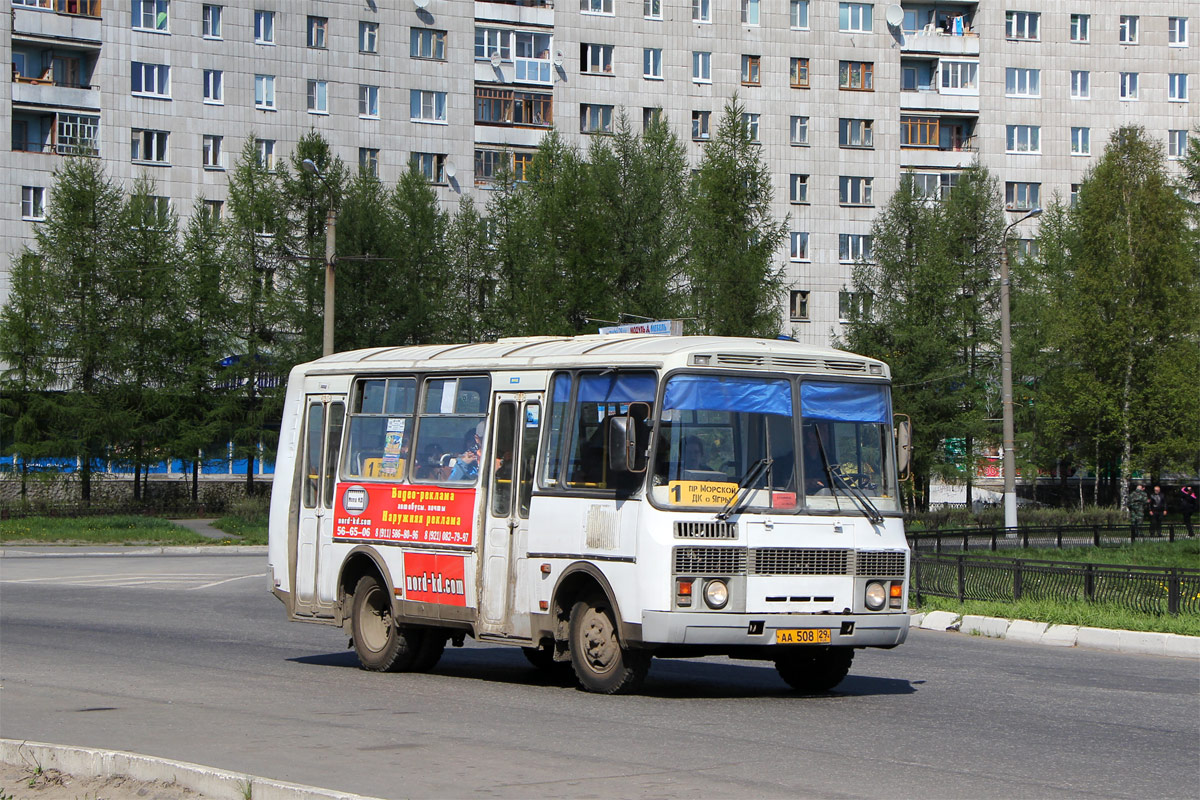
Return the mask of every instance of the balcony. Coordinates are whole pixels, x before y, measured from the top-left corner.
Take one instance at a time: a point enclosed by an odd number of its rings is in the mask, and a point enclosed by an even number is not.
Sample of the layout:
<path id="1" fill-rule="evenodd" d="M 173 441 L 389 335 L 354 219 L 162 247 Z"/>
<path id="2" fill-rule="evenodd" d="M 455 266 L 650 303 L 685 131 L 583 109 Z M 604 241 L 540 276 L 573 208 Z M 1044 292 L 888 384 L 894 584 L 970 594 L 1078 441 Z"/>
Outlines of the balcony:
<path id="1" fill-rule="evenodd" d="M 91 83 L 96 61 L 95 51 L 46 48 L 44 44 L 26 42 L 15 38 L 12 51 L 12 103 L 44 107 L 62 107 L 99 110 L 100 106 L 99 89 Z"/>
<path id="2" fill-rule="evenodd" d="M 960 112 L 977 114 L 979 109 L 979 85 L 978 74 L 979 64 L 976 59 L 940 58 L 901 58 L 901 90 L 900 105 L 903 110 L 938 112 Z"/>
<path id="3" fill-rule="evenodd" d="M 102 41 L 100 0 L 25 0 L 23 4 L 12 3 L 12 31 L 15 36 L 26 35 L 98 43 Z"/>
<path id="4" fill-rule="evenodd" d="M 901 140 L 901 166 L 906 167 L 952 168 L 965 166 L 972 161 L 977 151 L 977 140 L 975 134 L 975 119 L 967 117 L 950 117 L 902 115 L 900 128 Z"/>
<path id="5" fill-rule="evenodd" d="M 550 27 L 554 26 L 554 3 L 550 0 L 477 0 L 474 4 L 474 15 L 476 20 L 506 22 L 516 24 Z"/>
<path id="6" fill-rule="evenodd" d="M 79 87 L 62 86 L 49 82 L 18 80 L 14 78 L 14 84 L 12 88 L 12 102 L 16 105 L 29 105 L 41 107 L 55 107 L 100 110 L 100 91 L 93 86 Z"/>
<path id="7" fill-rule="evenodd" d="M 99 116 L 61 112 L 51 113 L 14 109 L 12 117 L 12 151 L 17 152 L 46 153 L 70 155 L 78 151 L 85 155 L 98 156 L 97 144 L 99 139 Z"/>

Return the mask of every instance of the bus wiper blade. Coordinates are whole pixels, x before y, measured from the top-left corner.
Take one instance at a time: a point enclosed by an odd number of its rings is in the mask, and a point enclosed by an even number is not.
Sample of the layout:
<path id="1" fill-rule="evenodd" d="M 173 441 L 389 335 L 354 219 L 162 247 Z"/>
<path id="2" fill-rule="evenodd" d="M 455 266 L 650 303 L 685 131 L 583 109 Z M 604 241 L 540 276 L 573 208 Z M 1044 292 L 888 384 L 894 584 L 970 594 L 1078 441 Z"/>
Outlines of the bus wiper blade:
<path id="1" fill-rule="evenodd" d="M 881 524 L 884 520 L 883 516 L 864 494 L 850 486 L 841 474 L 839 469 L 830 463 L 824 444 L 820 429 L 816 427 L 815 431 L 820 453 L 825 469 L 826 474 L 830 481 L 830 490 L 834 492 L 835 502 L 839 481 L 842 486 L 842 490 L 873 524 Z"/>
<path id="2" fill-rule="evenodd" d="M 752 464 L 738 482 L 739 489 L 716 516 L 719 520 L 726 521 L 740 506 L 741 500 L 747 497 L 755 481 L 767 470 L 772 466 L 774 460 L 769 457 L 763 457 Z"/>

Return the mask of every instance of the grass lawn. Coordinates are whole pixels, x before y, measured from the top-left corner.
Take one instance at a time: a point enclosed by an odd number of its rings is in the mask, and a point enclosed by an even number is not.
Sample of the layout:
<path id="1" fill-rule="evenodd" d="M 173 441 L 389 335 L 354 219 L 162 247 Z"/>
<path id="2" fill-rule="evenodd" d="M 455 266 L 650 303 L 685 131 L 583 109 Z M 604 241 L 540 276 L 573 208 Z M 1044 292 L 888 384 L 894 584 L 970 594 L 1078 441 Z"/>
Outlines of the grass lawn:
<path id="1" fill-rule="evenodd" d="M 230 515 L 219 518 L 213 523 L 213 527 L 237 537 L 242 537 L 235 543 L 251 545 L 266 545 L 268 541 L 268 517 L 266 513 L 250 517 L 239 515 Z"/>
<path id="2" fill-rule="evenodd" d="M 72 544 L 172 545 L 213 544 L 214 541 L 163 519 L 138 516 L 92 516 L 78 518 L 32 517 L 0 521 L 0 543 Z"/>
<path id="3" fill-rule="evenodd" d="M 1182 614 L 1178 616 L 1148 614 L 1079 601 L 1067 602 L 1034 601 L 1000 602 L 967 601 L 963 603 L 951 598 L 924 596 L 919 609 L 913 601 L 910 607 L 914 613 L 938 610 L 944 610 L 959 614 L 966 614 L 1113 629 L 1162 632 L 1196 636 L 1200 636 L 1200 614 Z"/>
<path id="4" fill-rule="evenodd" d="M 1169 542 L 1165 540 L 1159 541 L 1145 541 L 1113 547 L 1107 546 L 1098 548 L 1093 546 L 1054 548 L 1018 548 L 993 551 L 981 548 L 966 551 L 971 556 L 1006 558 L 1012 559 L 1016 558 L 1084 563 L 1155 567 L 1169 567 L 1191 569 L 1200 569 L 1200 539 L 1186 539 Z"/>

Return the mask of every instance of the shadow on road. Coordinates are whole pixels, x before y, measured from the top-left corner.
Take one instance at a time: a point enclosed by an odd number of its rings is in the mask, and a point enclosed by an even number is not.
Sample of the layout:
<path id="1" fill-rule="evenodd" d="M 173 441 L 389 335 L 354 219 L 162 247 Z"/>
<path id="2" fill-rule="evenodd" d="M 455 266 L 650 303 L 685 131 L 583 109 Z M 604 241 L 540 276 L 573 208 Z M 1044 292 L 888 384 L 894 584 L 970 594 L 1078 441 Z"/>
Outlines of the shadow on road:
<path id="1" fill-rule="evenodd" d="M 667 699 L 774 697 L 828 700 L 850 697 L 912 694 L 917 691 L 917 682 L 900 679 L 851 674 L 833 692 L 819 695 L 801 695 L 786 686 L 772 665 L 688 660 L 656 659 L 639 695 Z M 468 647 L 448 649 L 430 675 L 561 689 L 576 688 L 569 674 L 566 680 L 532 667 L 518 650 L 507 647 Z M 322 667 L 358 668 L 358 660 L 352 650 L 288 659 L 296 663 Z"/>

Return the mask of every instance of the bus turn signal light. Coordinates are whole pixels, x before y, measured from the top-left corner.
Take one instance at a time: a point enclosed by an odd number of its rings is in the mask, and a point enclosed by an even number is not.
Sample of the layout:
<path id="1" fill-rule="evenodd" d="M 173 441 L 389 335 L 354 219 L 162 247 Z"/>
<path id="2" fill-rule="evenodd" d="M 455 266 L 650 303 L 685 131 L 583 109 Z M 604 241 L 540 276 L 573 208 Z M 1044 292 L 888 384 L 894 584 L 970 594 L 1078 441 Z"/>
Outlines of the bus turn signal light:
<path id="1" fill-rule="evenodd" d="M 903 585 L 900 583 L 892 583 L 890 586 L 890 597 L 897 598 L 902 596 Z"/>
<path id="2" fill-rule="evenodd" d="M 690 607 L 692 604 L 692 599 L 693 581 L 689 579 L 685 580 L 682 579 L 677 581 L 677 605 L 681 607 Z"/>

